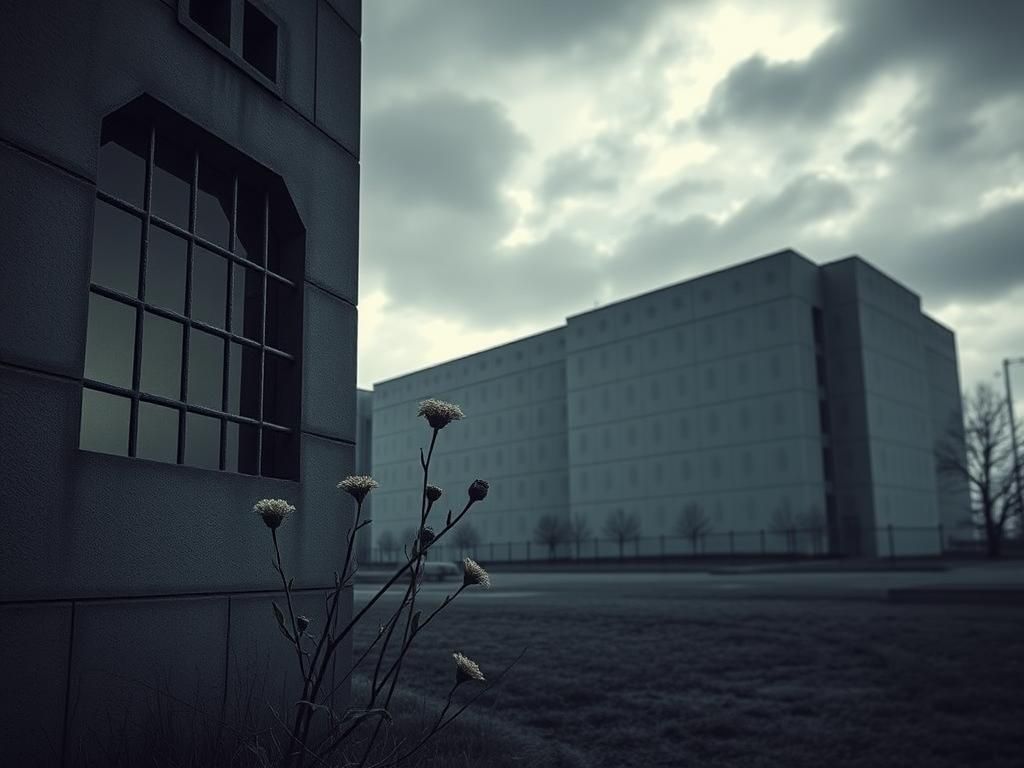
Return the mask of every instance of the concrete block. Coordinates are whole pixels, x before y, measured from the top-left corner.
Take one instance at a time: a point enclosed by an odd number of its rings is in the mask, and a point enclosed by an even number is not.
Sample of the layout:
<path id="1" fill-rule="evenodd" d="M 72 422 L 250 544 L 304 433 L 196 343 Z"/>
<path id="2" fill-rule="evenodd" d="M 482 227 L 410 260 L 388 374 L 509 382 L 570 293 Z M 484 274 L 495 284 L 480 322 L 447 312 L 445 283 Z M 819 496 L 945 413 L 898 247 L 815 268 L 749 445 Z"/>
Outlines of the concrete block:
<path id="1" fill-rule="evenodd" d="M 226 597 L 207 597 L 86 602 L 77 606 L 73 641 L 67 753 L 71 765 L 104 759 L 111 745 L 125 745 L 130 749 L 145 750 L 161 724 L 195 727 L 205 722 L 213 726 L 223 713 L 228 633 L 228 602 Z"/>
<path id="2" fill-rule="evenodd" d="M 359 35 L 334 8 L 329 2 L 321 0 L 318 20 L 317 41 L 317 70 L 316 123 L 355 156 L 359 156 L 360 120 L 360 79 L 359 75 L 361 51 Z"/>
<path id="3" fill-rule="evenodd" d="M 4 682 L 4 693 L 0 700 L 0 752 L 7 766 L 56 767 L 60 765 L 63 734 L 72 610 L 70 603 L 0 605 L 0 673 Z"/>
<path id="4" fill-rule="evenodd" d="M 356 308 L 351 304 L 312 286 L 307 285 L 305 291 L 302 421 L 304 430 L 339 439 L 354 441 L 356 428 L 355 402 L 351 394 L 355 389 L 356 365 Z"/>
<path id="5" fill-rule="evenodd" d="M 0 193 L 0 254 L 0 300 L 0 360 L 72 377 L 80 377 L 83 366 L 95 187 L 39 160 L 0 143 L 0 174 L 5 180 Z"/>

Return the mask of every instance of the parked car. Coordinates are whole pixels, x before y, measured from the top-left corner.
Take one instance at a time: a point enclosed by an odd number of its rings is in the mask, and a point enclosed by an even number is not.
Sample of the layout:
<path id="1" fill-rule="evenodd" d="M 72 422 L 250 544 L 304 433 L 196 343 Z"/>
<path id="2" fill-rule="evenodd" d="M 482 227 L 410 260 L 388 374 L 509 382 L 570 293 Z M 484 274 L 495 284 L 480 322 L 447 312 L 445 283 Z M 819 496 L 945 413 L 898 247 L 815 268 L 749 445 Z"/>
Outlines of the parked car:
<path id="1" fill-rule="evenodd" d="M 423 563 L 423 576 L 424 580 L 433 580 L 442 581 L 449 577 L 460 577 L 461 571 L 453 562 L 443 561 L 434 562 L 428 561 Z"/>

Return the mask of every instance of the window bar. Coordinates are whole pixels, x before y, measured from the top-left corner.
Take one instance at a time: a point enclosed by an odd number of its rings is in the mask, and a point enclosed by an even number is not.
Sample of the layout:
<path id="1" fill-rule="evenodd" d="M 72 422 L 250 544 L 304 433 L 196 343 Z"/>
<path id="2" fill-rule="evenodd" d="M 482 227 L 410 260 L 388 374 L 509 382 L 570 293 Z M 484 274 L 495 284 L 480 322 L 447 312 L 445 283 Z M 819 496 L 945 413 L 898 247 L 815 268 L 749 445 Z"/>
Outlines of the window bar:
<path id="1" fill-rule="evenodd" d="M 246 258 L 233 253 L 224 247 L 197 234 L 191 233 L 174 223 L 155 214 L 150 213 L 151 221 L 170 233 L 192 241 L 206 249 L 230 261 L 257 271 L 266 271 L 263 266 Z M 97 198 L 125 212 L 141 217 L 147 212 L 102 190 L 97 190 Z M 291 288 L 296 287 L 296 282 L 276 272 L 267 270 L 271 278 L 284 285 Z"/>
<path id="2" fill-rule="evenodd" d="M 145 305 L 146 312 L 183 324 L 189 324 L 212 335 L 228 340 L 253 349 L 260 349 L 261 343 L 237 334 L 228 332 L 224 329 L 196 320 L 191 321 L 185 316 L 173 311 L 154 305 Z M 137 299 L 99 284 L 92 283 L 90 287 L 91 292 L 136 308 L 144 305 Z M 268 353 L 292 362 L 296 359 L 295 355 L 267 344 Z"/>
<path id="3" fill-rule="evenodd" d="M 263 436 L 265 375 L 267 307 L 268 299 L 267 293 L 268 287 L 268 282 L 266 270 L 269 266 L 269 192 L 264 190 L 262 218 L 262 262 L 265 270 L 261 273 L 262 291 L 262 298 L 260 332 L 260 353 L 258 407 L 258 418 L 260 423 L 257 438 L 256 475 L 263 476 Z"/>
<path id="4" fill-rule="evenodd" d="M 187 405 L 188 397 L 189 348 L 191 324 L 194 252 L 194 239 L 190 237 L 187 242 L 185 303 L 185 314 L 190 320 L 183 325 L 183 335 L 181 377 L 181 400 Z M 190 189 L 189 228 L 190 233 L 194 233 L 196 226 L 197 196 L 199 165 L 199 153 L 197 149 L 193 153 L 192 175 Z M 185 464 L 185 450 L 187 435 L 187 408 L 180 408 L 179 413 L 179 437 L 177 463 Z"/>
<path id="5" fill-rule="evenodd" d="M 128 457 L 135 457 L 137 453 L 137 442 L 139 407 L 139 393 L 141 386 L 141 359 L 142 353 L 146 272 L 149 239 L 153 165 L 155 154 L 155 127 L 151 124 L 148 136 L 144 188 L 143 210 L 138 281 L 138 303 L 135 307 L 136 311 L 136 323 L 134 341 L 128 444 Z"/>
<path id="6" fill-rule="evenodd" d="M 222 409 L 226 414 L 229 409 L 230 372 L 232 344 L 225 341 L 224 360 L 222 378 Z M 236 173 L 233 177 L 232 190 L 232 198 L 229 233 L 229 248 L 233 253 L 236 248 L 238 203 L 238 178 Z M 229 260 L 228 267 L 226 313 L 226 321 L 225 328 L 230 333 L 235 332 L 232 325 L 233 313 L 233 302 L 235 271 L 235 263 Z M 228 420 L 220 419 L 220 450 L 219 465 L 221 470 L 227 470 L 227 454 Z M 242 308 L 244 329 L 244 294 Z"/>

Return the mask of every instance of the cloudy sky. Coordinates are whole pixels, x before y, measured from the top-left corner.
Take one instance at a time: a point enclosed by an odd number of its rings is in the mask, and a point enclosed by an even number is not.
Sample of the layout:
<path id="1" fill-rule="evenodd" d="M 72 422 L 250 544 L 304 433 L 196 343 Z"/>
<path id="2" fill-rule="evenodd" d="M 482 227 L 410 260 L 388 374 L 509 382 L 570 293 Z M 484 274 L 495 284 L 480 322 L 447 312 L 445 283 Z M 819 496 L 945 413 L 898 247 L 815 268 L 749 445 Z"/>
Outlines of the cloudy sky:
<path id="1" fill-rule="evenodd" d="M 819 263 L 856 253 L 919 293 L 925 310 L 957 331 L 963 384 L 991 378 L 1005 355 L 1024 355 L 1024 5 L 1017 0 L 634 0 L 371 0 L 364 2 L 359 383 L 360 387 L 558 325 L 570 314 L 789 246 Z M 1016 369 L 1019 398 L 1024 392 L 1023 365 Z"/>

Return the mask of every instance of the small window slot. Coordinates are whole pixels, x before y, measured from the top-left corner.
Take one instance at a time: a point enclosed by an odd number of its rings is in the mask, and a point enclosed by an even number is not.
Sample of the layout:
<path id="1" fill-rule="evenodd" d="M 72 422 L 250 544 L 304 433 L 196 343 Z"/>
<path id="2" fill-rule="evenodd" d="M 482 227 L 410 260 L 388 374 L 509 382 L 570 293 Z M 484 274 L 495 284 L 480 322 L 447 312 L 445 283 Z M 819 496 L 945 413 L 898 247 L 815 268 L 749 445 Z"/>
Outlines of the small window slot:
<path id="1" fill-rule="evenodd" d="M 245 2 L 243 24 L 243 58 L 271 81 L 277 81 L 277 46 L 278 30 L 277 25 L 254 5 L 250 2 Z"/>
<path id="2" fill-rule="evenodd" d="M 189 15 L 192 20 L 225 45 L 230 46 L 230 30 L 231 0 L 190 0 L 189 7 Z"/>

